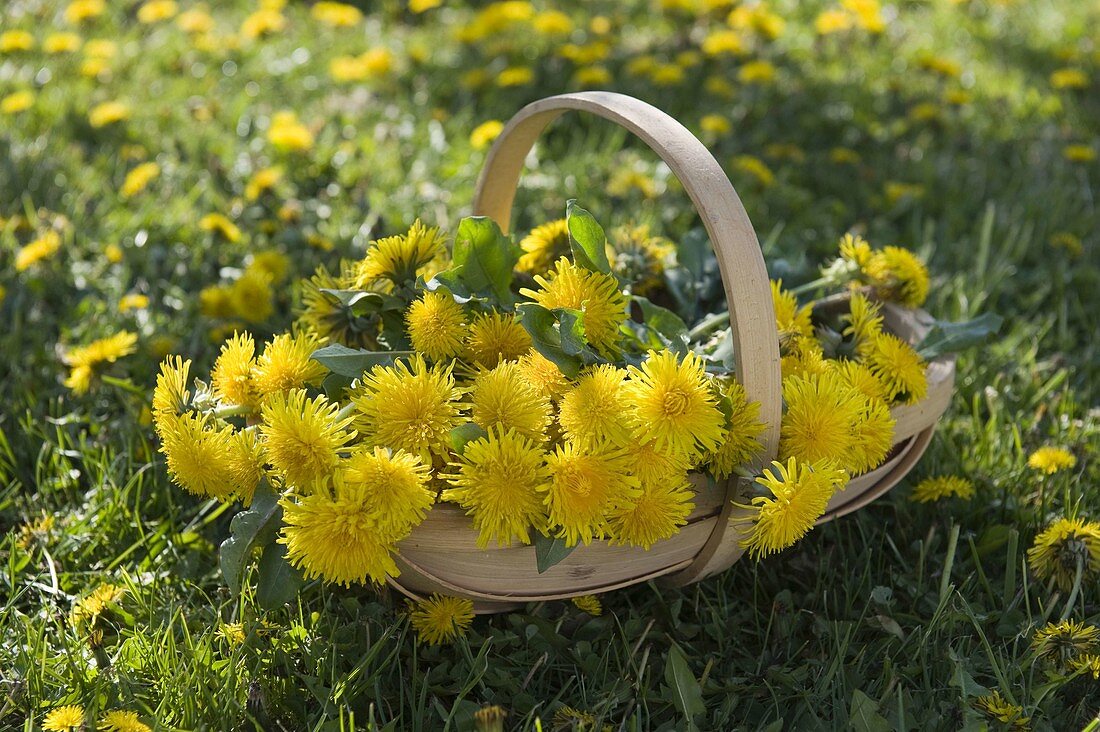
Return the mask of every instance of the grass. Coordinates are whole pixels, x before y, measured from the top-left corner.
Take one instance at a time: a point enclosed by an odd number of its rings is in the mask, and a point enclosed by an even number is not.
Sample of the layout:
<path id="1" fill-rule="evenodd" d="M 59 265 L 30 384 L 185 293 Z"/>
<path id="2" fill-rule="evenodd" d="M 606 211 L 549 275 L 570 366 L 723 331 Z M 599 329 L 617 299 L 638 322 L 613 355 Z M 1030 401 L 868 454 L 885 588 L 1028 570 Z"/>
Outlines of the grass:
<path id="1" fill-rule="evenodd" d="M 974 698 L 993 690 L 1022 707 L 1035 729 L 1081 729 L 1100 711 L 1092 677 L 1058 678 L 1032 656 L 1031 635 L 1047 620 L 1100 621 L 1100 586 L 1091 574 L 1075 598 L 1035 579 L 1024 558 L 1037 531 L 1062 514 L 1100 518 L 1100 362 L 1094 312 L 1100 305 L 1098 163 L 1068 161 L 1062 151 L 1069 144 L 1100 145 L 1096 10 L 1083 3 L 902 2 L 888 7 L 886 33 L 815 37 L 812 21 L 825 4 L 770 3 L 788 23 L 776 42 L 749 39 L 748 58 L 704 60 L 679 83 L 664 87 L 625 68 L 641 55 L 670 61 L 724 21 L 725 11 L 696 19 L 641 3 L 571 3 L 579 44 L 595 14 L 610 17 L 608 86 L 652 101 L 698 132 L 731 174 L 761 237 L 772 274 L 792 283 L 807 280 L 846 230 L 857 228 L 876 244 L 898 243 L 926 256 L 935 279 L 929 311 L 956 320 L 992 310 L 1007 320 L 997 339 L 960 357 L 956 399 L 916 471 L 886 498 L 817 530 L 792 550 L 762 562 L 742 561 L 718 577 L 676 591 L 645 585 L 604 596 L 605 614 L 590 618 L 566 603 L 534 603 L 520 612 L 478 619 L 465 639 L 442 649 L 417 645 L 392 593 L 309 585 L 296 601 L 273 613 L 228 593 L 217 570 L 217 545 L 226 537 L 232 510 L 196 500 L 169 484 L 143 409 L 162 353 L 185 353 L 205 369 L 218 349 L 215 334 L 237 322 L 202 315 L 198 292 L 214 282 L 232 280 L 253 251 L 276 250 L 290 258 L 292 278 L 362 252 L 370 238 L 398 231 L 415 217 L 452 228 L 467 210 L 484 152 L 470 147 L 469 133 L 480 121 L 506 118 L 529 100 L 578 87 L 559 40 L 507 29 L 465 46 L 449 30 L 473 17 L 465 4 L 414 15 L 395 2 L 372 4 L 365 20 L 350 29 L 323 28 L 300 2 L 287 7 L 288 29 L 262 41 L 201 51 L 170 22 L 141 26 L 128 2 L 75 31 L 119 43 L 110 73 L 93 80 L 79 75 L 81 54 L 0 53 L 0 96 L 34 88 L 33 108 L 0 117 L 0 283 L 3 287 L 0 374 L 0 727 L 33 731 L 50 708 L 73 702 L 92 712 L 127 707 L 160 729 L 470 729 L 474 710 L 491 703 L 507 709 L 509 729 L 549 728 L 566 705 L 613 729 L 980 729 Z M 552 128 L 521 185 L 519 228 L 558 213 L 575 196 L 605 224 L 637 219 L 676 239 L 697 225 L 685 195 L 650 154 L 606 124 L 571 117 Z M 126 328 L 140 333 L 141 347 L 84 397 L 63 388 L 62 349 Z M 394 70 L 358 84 L 335 84 L 326 70 L 332 57 L 382 46 L 394 52 Z M 93 640 L 68 619 L 74 602 L 105 581 L 126 587 L 124 598 Z M 315 131 L 316 145 L 305 155 L 277 153 L 263 140 L 272 112 L 292 108 Z M 19 0 L 0 9 L 0 29 L 29 29 L 38 41 L 64 25 L 58 3 Z M 915 480 L 944 473 L 967 476 L 978 488 L 975 499 L 919 506 L 906 497 Z M 61 215 L 64 244 L 54 257 L 20 273 L 13 254 L 35 234 L 19 228 L 17 214 L 40 230 Z M 1075 469 L 1043 478 L 1025 466 L 1028 453 L 1045 443 L 1066 446 L 1078 457 Z M 288 171 L 275 195 L 248 202 L 242 192 L 251 172 L 272 163 Z M 128 169 L 154 158 L 163 171 L 144 193 L 124 201 L 117 192 Z M 92 128 L 87 109 L 109 99 L 128 99 L 133 117 L 120 125 Z M 276 290 L 274 316 L 249 326 L 259 338 L 286 327 L 294 300 L 290 286 Z M 210 212 L 227 213 L 245 232 L 240 242 L 226 242 L 197 227 Z M 223 37 L 254 9 L 244 1 L 209 4 Z M 736 69 L 759 57 L 779 69 L 772 84 L 740 84 Z M 529 85 L 498 89 L 491 81 L 504 67 L 523 64 L 536 72 Z M 1067 65 L 1087 72 L 1086 90 L 1055 90 L 1047 77 Z M 130 291 L 149 295 L 149 307 L 121 313 L 117 302 Z M 921 67 L 929 56 L 959 63 L 958 78 Z M 700 131 L 705 114 L 722 114 L 730 133 Z M 695 82 L 723 78 L 735 89 L 728 99 Z M 653 184 L 653 196 L 624 184 L 629 169 Z M 28 540 L 23 526 L 53 516 L 53 527 Z M 772 179 L 736 161 L 743 154 L 762 160 Z M 1064 232 L 1080 240 L 1081 253 L 1051 243 Z M 702 709 L 685 720 L 685 702 L 698 688 Z M 833 162 L 839 145 L 858 154 L 858 164 Z M 485 68 L 490 83 L 474 87 L 463 73 Z M 230 643 L 227 623 L 243 623 L 244 643 Z M 301 211 L 294 221 L 276 215 L 288 200 Z M 119 262 L 105 256 L 110 243 L 123 249 Z"/>

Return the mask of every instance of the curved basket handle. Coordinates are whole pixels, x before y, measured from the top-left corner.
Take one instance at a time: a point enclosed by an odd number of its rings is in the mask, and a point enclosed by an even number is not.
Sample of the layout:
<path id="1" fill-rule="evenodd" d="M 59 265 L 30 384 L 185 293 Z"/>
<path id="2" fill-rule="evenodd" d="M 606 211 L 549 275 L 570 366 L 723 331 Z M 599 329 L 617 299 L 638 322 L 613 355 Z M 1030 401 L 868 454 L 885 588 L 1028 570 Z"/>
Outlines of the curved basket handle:
<path id="1" fill-rule="evenodd" d="M 715 250 L 730 313 L 737 372 L 750 400 L 760 402 L 760 415 L 767 427 L 761 437 L 764 448 L 760 462 L 770 462 L 777 455 L 781 414 L 781 376 L 779 348 L 768 275 L 757 237 L 745 210 L 730 181 L 709 151 L 690 131 L 666 113 L 638 99 L 617 93 L 593 91 L 559 95 L 534 102 L 521 109 L 506 125 L 489 152 L 477 186 L 473 206 L 474 214 L 492 217 L 506 233 L 510 229 L 511 211 L 525 158 L 546 126 L 569 109 L 588 112 L 620 125 L 644 141 L 666 163 L 681 182 L 697 210 Z M 687 584 L 725 569 L 740 557 L 739 532 L 729 525 L 738 482 L 731 479 L 727 486 L 727 500 L 711 537 L 689 567 L 672 576 L 671 584 Z"/>

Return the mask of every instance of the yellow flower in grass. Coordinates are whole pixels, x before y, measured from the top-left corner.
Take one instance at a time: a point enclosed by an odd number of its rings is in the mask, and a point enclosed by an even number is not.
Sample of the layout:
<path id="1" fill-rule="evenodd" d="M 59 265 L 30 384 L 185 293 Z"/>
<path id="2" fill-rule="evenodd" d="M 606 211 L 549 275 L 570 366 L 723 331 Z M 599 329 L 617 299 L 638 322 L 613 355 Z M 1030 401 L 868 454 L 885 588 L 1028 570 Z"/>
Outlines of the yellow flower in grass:
<path id="1" fill-rule="evenodd" d="M 756 402 L 748 402 L 746 391 L 740 383 L 731 378 L 722 389 L 730 404 L 730 413 L 727 419 L 723 439 L 717 450 L 713 451 L 709 457 L 710 468 L 716 478 L 723 479 L 732 475 L 739 466 L 747 465 L 761 452 L 762 446 L 758 438 L 766 427 L 759 419 L 760 404 Z"/>
<path id="2" fill-rule="evenodd" d="M 0 102 L 0 112 L 7 114 L 15 114 L 25 111 L 33 106 L 35 98 L 34 92 L 28 90 L 22 90 L 5 96 Z"/>
<path id="3" fill-rule="evenodd" d="M 273 189 L 282 179 L 284 173 L 283 168 L 277 166 L 262 169 L 255 172 L 248 181 L 245 187 L 245 197 L 249 200 L 256 200 L 264 193 Z"/>
<path id="4" fill-rule="evenodd" d="M 1087 579 L 1100 573 L 1100 523 L 1061 517 L 1037 535 L 1028 553 L 1028 562 L 1038 578 L 1044 581 L 1053 577 L 1057 586 L 1064 591 L 1069 591 L 1074 583 L 1078 565 L 1082 567 L 1082 577 Z"/>
<path id="5" fill-rule="evenodd" d="M 603 612 L 602 604 L 598 597 L 594 595 L 584 595 L 571 598 L 572 604 L 581 611 L 593 616 L 600 616 Z"/>
<path id="6" fill-rule="evenodd" d="M 665 481 L 642 484 L 640 494 L 629 504 L 613 509 L 609 515 L 607 532 L 611 544 L 621 544 L 641 547 L 647 550 L 657 542 L 675 535 L 687 522 L 687 517 L 694 508 L 693 499 L 694 494 L 685 475 L 670 476 Z"/>
<path id="7" fill-rule="evenodd" d="M 497 86 L 504 88 L 523 86 L 530 84 L 534 79 L 534 70 L 526 66 L 507 67 L 500 71 L 496 79 Z"/>
<path id="8" fill-rule="evenodd" d="M 117 101 L 109 101 L 97 105 L 89 111 L 89 122 L 93 128 L 99 128 L 127 120 L 131 115 L 131 110 L 129 105 L 125 103 Z"/>
<path id="9" fill-rule="evenodd" d="M 800 307 L 794 295 L 783 289 L 781 280 L 777 281 L 773 280 L 771 284 L 773 307 L 781 343 L 787 342 L 798 337 L 813 338 L 813 326 L 811 320 L 811 307 L 807 305 Z"/>
<path id="10" fill-rule="evenodd" d="M 295 334 L 279 334 L 264 346 L 264 350 L 257 360 L 253 372 L 253 380 L 256 390 L 263 396 L 319 383 L 328 372 L 326 368 L 311 358 L 312 353 L 320 347 L 321 343 L 319 338 L 310 332 L 302 331 Z"/>
<path id="11" fill-rule="evenodd" d="M 1023 708 L 1009 702 L 1002 697 L 999 691 L 994 690 L 990 694 L 977 697 L 972 704 L 987 720 L 1007 725 L 1011 729 L 1025 730 L 1029 728 L 1030 719 L 1024 715 Z"/>
<path id="12" fill-rule="evenodd" d="M 916 351 L 907 343 L 894 335 L 884 332 L 871 337 L 860 349 L 860 359 L 882 383 L 889 399 L 893 403 L 915 404 L 924 398 L 927 392 L 926 364 Z"/>
<path id="13" fill-rule="evenodd" d="M 449 432 L 462 421 L 461 412 L 464 406 L 449 366 L 437 365 L 429 368 L 418 354 L 407 361 L 397 361 L 392 367 L 377 366 L 362 377 L 362 382 L 352 398 L 358 412 L 357 426 L 366 444 L 404 450 L 419 457 L 426 464 L 431 464 L 433 453 L 442 457 L 449 451 Z"/>
<path id="14" fill-rule="evenodd" d="M 1058 623 L 1048 623 L 1033 635 L 1032 648 L 1037 658 L 1048 662 L 1060 669 L 1066 669 L 1075 658 L 1094 652 L 1100 645 L 1100 628 L 1076 621 L 1064 620 Z"/>
<path id="15" fill-rule="evenodd" d="M 211 371 L 211 385 L 214 396 L 225 404 L 255 407 L 260 399 L 253 382 L 253 369 L 255 365 L 255 345 L 252 336 L 247 333 L 234 333 L 234 336 L 223 344 L 219 355 Z"/>
<path id="16" fill-rule="evenodd" d="M 954 496 L 967 501 L 974 496 L 975 489 L 972 481 L 958 476 L 938 476 L 923 480 L 914 487 L 910 499 L 917 502 L 925 503 L 937 501 Z"/>
<path id="17" fill-rule="evenodd" d="M 252 254 L 252 260 L 247 269 L 253 271 L 262 273 L 268 276 L 271 282 L 278 283 L 285 280 L 290 268 L 291 264 L 287 256 L 276 250 L 266 250 Z"/>
<path id="18" fill-rule="evenodd" d="M 519 371 L 523 378 L 542 395 L 548 398 L 556 399 L 562 395 L 569 386 L 569 381 L 555 364 L 547 359 L 535 350 L 531 349 L 518 360 Z"/>
<path id="19" fill-rule="evenodd" d="M 146 24 L 150 24 L 170 19 L 176 15 L 178 11 L 177 3 L 173 0 L 148 0 L 138 9 L 137 16 L 139 23 Z"/>
<path id="20" fill-rule="evenodd" d="M 1083 144 L 1066 145 L 1063 149 L 1063 156 L 1067 161 L 1081 163 L 1094 162 L 1097 158 L 1097 154 L 1091 145 Z"/>
<path id="21" fill-rule="evenodd" d="M 484 548 L 492 541 L 501 546 L 508 546 L 514 538 L 529 545 L 531 527 L 542 530 L 546 522 L 542 493 L 549 482 L 550 473 L 544 462 L 544 452 L 538 443 L 512 430 L 497 426 L 490 429 L 488 436 L 467 443 L 462 454 L 451 466 L 454 473 L 444 476 L 451 487 L 446 493 L 446 498 L 460 504 L 473 519 L 474 526 L 478 531 L 478 546 Z"/>
<path id="22" fill-rule="evenodd" d="M 70 374 L 64 384 L 76 394 L 83 394 L 89 390 L 92 380 L 102 364 L 115 363 L 118 359 L 136 352 L 137 334 L 127 331 L 123 331 L 117 334 L 94 341 L 87 345 L 69 349 L 63 358 L 70 368 Z"/>
<path id="23" fill-rule="evenodd" d="M 531 338 L 526 330 L 513 314 L 494 312 L 476 315 L 471 324 L 465 339 L 466 356 L 475 363 L 488 368 L 492 368 L 502 361 L 517 361 L 531 349 Z"/>
<path id="24" fill-rule="evenodd" d="M 895 301 L 907 307 L 918 307 L 924 303 L 927 298 L 930 286 L 929 272 L 923 262 L 908 250 L 900 247 L 888 246 L 873 254 L 863 270 L 876 290 L 877 296 L 882 299 Z"/>
<path id="25" fill-rule="evenodd" d="M 755 60 L 744 64 L 738 71 L 738 80 L 744 84 L 759 84 L 763 85 L 771 82 L 775 79 L 777 72 L 775 66 L 768 61 L 760 60 Z"/>
<path id="26" fill-rule="evenodd" d="M 626 383 L 627 372 L 609 364 L 601 364 L 587 369 L 560 400 L 558 420 L 565 437 L 581 447 L 589 447 L 605 442 L 624 447 L 631 441 L 635 421 Z"/>
<path id="27" fill-rule="evenodd" d="M 417 14 L 420 14 L 440 6 L 443 2 L 443 0 L 408 0 L 408 7 L 410 11 Z"/>
<path id="28" fill-rule="evenodd" d="M 152 409 L 155 418 L 159 414 L 177 415 L 183 412 L 189 402 L 190 396 L 187 390 L 187 384 L 191 360 L 184 361 L 180 356 L 167 357 L 161 364 L 153 394 Z"/>
<path id="29" fill-rule="evenodd" d="M 741 543 L 753 558 L 758 559 L 791 546 L 806 534 L 823 514 L 831 497 L 848 483 L 847 473 L 829 461 L 803 462 L 791 457 L 786 463 L 772 462 L 776 472 L 766 468 L 756 482 L 768 489 L 771 495 L 754 498 L 751 503 L 756 511 L 749 534 Z"/>
<path id="30" fill-rule="evenodd" d="M 46 714 L 42 722 L 42 729 L 48 732 L 77 732 L 84 729 L 84 709 L 78 705 L 69 705 L 56 708 Z"/>
<path id="31" fill-rule="evenodd" d="M 332 475 L 339 461 L 338 453 L 354 438 L 356 432 L 347 430 L 354 418 L 338 416 L 339 404 L 330 403 L 323 395 L 309 401 L 304 390 L 294 389 L 265 399 L 261 408 L 262 422 L 259 427 L 266 456 L 271 465 L 282 475 L 288 485 L 308 490 Z"/>
<path id="32" fill-rule="evenodd" d="M 107 732 L 151 732 L 151 728 L 140 720 L 136 712 L 125 710 L 116 710 L 107 713 L 100 719 L 99 727 Z"/>
<path id="33" fill-rule="evenodd" d="M 145 190 L 149 183 L 160 175 L 160 167 L 154 162 L 147 162 L 139 165 L 128 172 L 120 189 L 120 193 L 123 198 L 130 198 Z"/>
<path id="34" fill-rule="evenodd" d="M 445 235 L 436 227 L 427 227 L 418 218 L 406 234 L 388 237 L 372 242 L 364 258 L 357 266 L 355 286 L 359 288 L 367 288 L 377 280 L 385 279 L 398 285 L 415 280 L 419 271 L 431 262 L 445 250 Z"/>
<path id="35" fill-rule="evenodd" d="M 481 150 L 487 148 L 500 134 L 503 130 L 504 124 L 498 120 L 489 120 L 477 126 L 472 132 L 470 136 L 470 143 L 473 148 L 477 150 Z"/>
<path id="36" fill-rule="evenodd" d="M 240 28 L 241 36 L 247 39 L 254 39 L 276 34 L 284 30 L 287 23 L 286 19 L 279 10 L 273 9 L 261 8 L 245 18 Z"/>
<path id="37" fill-rule="evenodd" d="M 15 259 L 15 269 L 20 272 L 25 271 L 38 262 L 52 257 L 60 250 L 62 242 L 60 234 L 53 230 L 47 230 L 43 234 L 19 249 Z"/>
<path id="38" fill-rule="evenodd" d="M 66 22 L 74 24 L 80 23 L 86 20 L 93 19 L 103 14 L 106 8 L 105 0 L 73 0 L 66 7 L 63 15 Z"/>
<path id="39" fill-rule="evenodd" d="M 1053 71 L 1050 76 L 1050 83 L 1056 89 L 1081 89 L 1086 88 L 1089 84 L 1089 78 L 1087 74 L 1080 69 L 1074 68 L 1064 68 Z"/>
<path id="40" fill-rule="evenodd" d="M 636 436 L 643 442 L 654 441 L 658 448 L 667 448 L 676 453 L 692 457 L 714 450 L 721 444 L 725 419 L 718 406 L 702 359 L 690 352 L 681 360 L 671 351 L 658 352 L 650 350 L 640 368 L 629 366 L 628 394 L 637 420 Z"/>
<path id="41" fill-rule="evenodd" d="M 198 35 L 199 34 L 210 34 L 215 28 L 215 24 L 214 20 L 204 6 L 198 6 L 185 11 L 177 16 L 175 22 L 177 27 L 185 33 Z"/>
<path id="42" fill-rule="evenodd" d="M 522 289 L 520 293 L 547 309 L 566 308 L 580 310 L 583 315 L 584 330 L 589 344 L 605 356 L 615 353 L 620 337 L 620 330 L 627 318 L 626 307 L 627 301 L 616 279 L 611 275 L 587 270 L 572 263 L 562 256 L 546 277 L 536 274 L 534 278 L 540 290 Z"/>
<path id="43" fill-rule="evenodd" d="M 554 452 L 546 457 L 552 478 L 545 489 L 545 499 L 551 526 L 558 526 L 558 536 L 564 538 L 569 547 L 581 542 L 586 544 L 605 535 L 608 520 L 613 512 L 631 504 L 640 495 L 637 480 L 633 477 L 628 452 L 605 445 L 589 451 L 583 451 L 567 442 L 557 446 Z"/>
<path id="44" fill-rule="evenodd" d="M 301 152 L 308 151 L 314 146 L 314 137 L 308 128 L 301 122 L 293 111 L 281 111 L 274 114 L 267 135 L 267 139 L 277 150 L 285 152 Z"/>
<path id="45" fill-rule="evenodd" d="M 1074 468 L 1077 461 L 1075 456 L 1065 448 L 1050 446 L 1042 446 L 1029 455 L 1027 463 L 1029 467 L 1046 474 L 1053 474 L 1062 470 Z"/>
<path id="46" fill-rule="evenodd" d="M 204 231 L 218 234 L 227 241 L 235 243 L 241 240 L 242 234 L 240 228 L 227 217 L 219 213 L 211 213 L 202 217 L 198 223 L 199 228 Z"/>
<path id="47" fill-rule="evenodd" d="M 345 27 L 354 25 L 362 20 L 363 16 L 362 12 L 356 7 L 345 3 L 323 0 L 312 6 L 310 13 L 312 18 L 326 25 L 334 27 Z"/>
<path id="48" fill-rule="evenodd" d="M 11 30 L 0 33 L 0 53 L 9 53 L 31 51 L 35 45 L 34 37 L 30 32 L 22 30 Z"/>
<path id="49" fill-rule="evenodd" d="M 571 251 L 570 239 L 566 219 L 563 218 L 548 222 L 534 228 L 520 242 L 520 246 L 524 253 L 520 257 L 517 263 L 517 270 L 534 274 L 545 274 L 559 258 L 569 255 Z"/>
<path id="50" fill-rule="evenodd" d="M 466 633 L 474 618 L 473 603 L 468 599 L 444 596 L 433 594 L 430 599 L 422 599 L 410 604 L 409 618 L 412 626 L 416 631 L 419 640 L 430 645 L 438 645 L 452 641 Z"/>
<path id="51" fill-rule="evenodd" d="M 513 362 L 502 362 L 491 370 L 481 372 L 475 379 L 470 390 L 471 412 L 474 423 L 487 430 L 494 426 L 512 429 L 540 443 L 545 441 L 545 431 L 551 420 L 551 411 L 549 399 L 541 394 L 524 379 L 517 364 Z"/>
<path id="52" fill-rule="evenodd" d="M 421 297 L 410 304 L 405 315 L 405 322 L 413 349 L 433 361 L 444 361 L 459 356 L 463 350 L 463 339 L 467 331 L 466 317 L 462 308 L 447 291 L 437 291 L 424 293 Z"/>
<path id="53" fill-rule="evenodd" d="M 206 418 L 190 413 L 178 415 L 168 412 L 156 415 L 158 433 L 161 439 L 160 451 L 166 456 L 167 469 L 170 477 L 177 485 L 198 496 L 224 499 L 238 490 L 231 480 L 232 428 L 228 426 L 219 427 Z"/>

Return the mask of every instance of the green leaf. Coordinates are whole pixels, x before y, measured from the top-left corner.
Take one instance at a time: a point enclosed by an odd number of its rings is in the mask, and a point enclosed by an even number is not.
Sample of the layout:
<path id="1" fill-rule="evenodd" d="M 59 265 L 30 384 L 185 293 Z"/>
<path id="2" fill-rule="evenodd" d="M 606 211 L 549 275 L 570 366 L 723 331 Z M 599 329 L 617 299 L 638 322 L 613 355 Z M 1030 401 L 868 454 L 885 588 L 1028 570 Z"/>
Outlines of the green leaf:
<path id="1" fill-rule="evenodd" d="M 556 537 L 549 537 L 535 531 L 533 543 L 535 547 L 537 571 L 541 574 L 545 572 L 562 561 L 574 551 L 577 545 L 567 547 L 564 539 Z"/>
<path id="2" fill-rule="evenodd" d="M 688 335 L 689 331 L 683 320 L 672 311 L 657 305 L 644 297 L 634 295 L 632 299 L 641 315 L 642 323 L 648 331 L 657 337 L 646 340 L 645 345 L 657 348 L 666 347 L 681 356 L 686 355 L 689 339 Z"/>
<path id="3" fill-rule="evenodd" d="M 582 357 L 590 353 L 583 321 L 583 314 L 580 310 L 565 308 L 557 308 L 552 311 L 558 323 L 558 333 L 562 348 L 567 355 Z"/>
<path id="4" fill-rule="evenodd" d="M 403 300 L 394 296 L 376 292 L 357 290 L 345 290 L 326 288 L 321 288 L 320 292 L 334 298 L 342 305 L 350 310 L 356 315 L 363 315 L 390 310 L 404 311 L 406 306 Z"/>
<path id="5" fill-rule="evenodd" d="M 878 713 L 878 703 L 857 688 L 853 693 L 849 711 L 849 721 L 851 729 L 855 732 L 890 732 L 893 728 L 887 720 Z"/>
<path id="6" fill-rule="evenodd" d="M 284 605 L 295 597 L 304 583 L 303 575 L 287 561 L 286 545 L 272 542 L 266 546 L 258 564 L 257 573 L 256 601 L 263 609 L 274 610 Z"/>
<path id="7" fill-rule="evenodd" d="M 1003 323 L 1003 318 L 993 313 L 985 313 L 977 318 L 962 322 L 936 321 L 925 337 L 918 346 L 918 353 L 927 360 L 932 360 L 944 354 L 957 352 L 979 344 L 998 331 Z"/>
<path id="8" fill-rule="evenodd" d="M 376 365 L 392 365 L 396 358 L 413 355 L 413 351 L 396 351 L 376 352 L 349 348 L 341 344 L 335 343 L 316 350 L 311 354 L 311 358 L 317 361 L 336 374 L 352 378 L 360 377 L 363 373 Z"/>
<path id="9" fill-rule="evenodd" d="M 532 339 L 532 345 L 543 356 L 556 365 L 563 374 L 570 378 L 575 378 L 582 365 L 582 361 L 577 355 L 567 353 L 563 346 L 561 332 L 556 328 L 557 320 L 553 312 L 535 303 L 526 303 L 518 306 L 519 320 Z"/>
<path id="10" fill-rule="evenodd" d="M 333 372 L 327 375 L 322 382 L 321 387 L 327 397 L 331 400 L 337 400 L 343 398 L 345 390 L 350 387 L 354 379 L 344 375 Z"/>
<path id="11" fill-rule="evenodd" d="M 219 553 L 219 564 L 226 583 L 234 594 L 239 594 L 245 568 L 251 559 L 252 552 L 255 547 L 267 545 L 274 540 L 282 515 L 282 510 L 278 503 L 278 496 L 264 479 L 256 488 L 251 506 L 234 517 L 230 526 L 231 535 L 221 545 Z"/>
<path id="12" fill-rule="evenodd" d="M 472 423 L 466 423 L 450 430 L 449 435 L 449 440 L 453 450 L 461 456 L 464 452 L 466 445 L 471 441 L 487 437 L 488 435 L 487 431 L 479 425 Z"/>
<path id="13" fill-rule="evenodd" d="M 664 672 L 665 680 L 671 691 L 673 704 L 682 715 L 690 728 L 696 728 L 693 719 L 696 715 L 705 713 L 705 707 L 702 697 L 702 692 L 700 684 L 691 671 L 685 654 L 678 646 L 672 645 L 669 650 Z"/>
<path id="14" fill-rule="evenodd" d="M 611 270 L 606 251 L 606 235 L 604 230 L 588 211 L 576 205 L 575 199 L 570 199 L 567 203 L 566 216 L 572 254 L 576 264 L 589 270 L 609 274 Z"/>
<path id="15" fill-rule="evenodd" d="M 503 234 L 495 222 L 488 217 L 465 217 L 459 225 L 452 253 L 452 266 L 425 284 L 426 288 L 432 291 L 444 286 L 460 299 L 466 301 L 478 297 L 485 298 L 510 309 L 515 301 L 511 290 L 513 271 L 520 254 L 520 248 Z"/>

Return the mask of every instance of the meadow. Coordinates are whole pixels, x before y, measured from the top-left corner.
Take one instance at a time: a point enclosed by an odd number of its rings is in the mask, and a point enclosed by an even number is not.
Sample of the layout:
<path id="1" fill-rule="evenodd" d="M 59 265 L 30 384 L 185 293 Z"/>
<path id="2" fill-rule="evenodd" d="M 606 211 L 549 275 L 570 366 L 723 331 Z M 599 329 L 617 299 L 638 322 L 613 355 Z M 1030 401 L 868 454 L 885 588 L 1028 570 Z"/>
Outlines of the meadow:
<path id="1" fill-rule="evenodd" d="M 87 729 L 467 730 L 490 704 L 506 711 L 505 730 L 1100 729 L 1100 524 L 1100 205 L 1100 6 L 1066 0 L 813 1 L 363 2 L 357 5 L 259 0 L 125 2 L 10 0 L 0 11 L 0 729 L 70 729 L 50 713 L 79 705 Z M 405 231 L 417 218 L 451 232 L 468 213 L 478 173 L 499 126 L 529 101 L 580 88 L 617 90 L 657 105 L 694 131 L 726 169 L 757 230 L 772 275 L 792 287 L 813 280 L 847 231 L 919 254 L 932 274 L 927 310 L 949 321 L 999 314 L 1004 326 L 982 346 L 959 354 L 956 395 L 925 457 L 898 487 L 866 508 L 816 529 L 794 548 L 758 561 L 746 557 L 721 575 L 676 591 L 650 583 L 600 596 L 601 611 L 553 601 L 478 619 L 451 644 L 418 642 L 402 596 L 384 588 L 307 583 L 288 603 L 266 610 L 248 577 L 239 596 L 224 584 L 217 549 L 229 534 L 233 505 L 191 496 L 169 481 L 149 410 L 160 361 L 180 353 L 207 374 L 225 337 L 245 328 L 259 341 L 287 329 L 301 305 L 300 279 L 363 254 L 371 240 Z M 639 224 L 676 243 L 698 227 L 685 191 L 650 151 L 608 123 L 573 115 L 554 124 L 529 160 L 517 201 L 516 232 L 561 214 L 575 198 L 608 228 Z M 936 475 L 966 478 L 973 494 L 918 502 L 912 488 Z M 1067 518 L 1079 529 L 1058 539 L 1045 530 Z M 1046 565 L 1027 556 L 1035 545 L 1053 547 Z M 1066 451 L 1060 463 L 1042 459 L 1044 446 Z"/>

